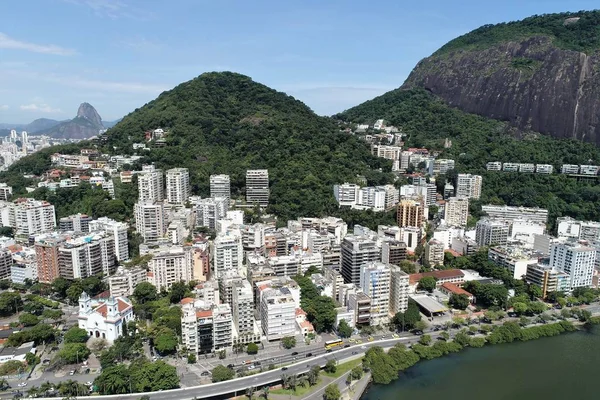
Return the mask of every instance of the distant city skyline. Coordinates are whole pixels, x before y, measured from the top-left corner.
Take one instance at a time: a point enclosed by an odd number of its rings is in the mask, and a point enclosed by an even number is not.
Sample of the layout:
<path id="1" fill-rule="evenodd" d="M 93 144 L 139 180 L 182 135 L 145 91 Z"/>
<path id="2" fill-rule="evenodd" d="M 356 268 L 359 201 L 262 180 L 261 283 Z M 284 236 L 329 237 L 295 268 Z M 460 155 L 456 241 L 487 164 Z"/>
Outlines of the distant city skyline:
<path id="1" fill-rule="evenodd" d="M 0 123 L 25 124 L 38 118 L 69 119 L 75 117 L 79 103 L 90 102 L 106 122 L 116 120 L 157 97 L 162 92 L 205 72 L 229 70 L 250 76 L 256 81 L 295 97 L 323 116 L 334 114 L 400 86 L 418 61 L 428 56 L 448 41 L 482 25 L 521 19 L 534 14 L 595 9 L 597 2 L 585 0 L 566 2 L 553 0 L 507 1 L 487 4 L 471 0 L 457 3 L 435 0 L 425 3 L 408 3 L 389 0 L 351 3 L 339 0 L 321 2 L 312 0 L 296 3 L 260 0 L 253 2 L 176 0 L 168 3 L 137 0 L 26 0 L 18 2 L 0 2 L 3 23 L 0 29 Z"/>

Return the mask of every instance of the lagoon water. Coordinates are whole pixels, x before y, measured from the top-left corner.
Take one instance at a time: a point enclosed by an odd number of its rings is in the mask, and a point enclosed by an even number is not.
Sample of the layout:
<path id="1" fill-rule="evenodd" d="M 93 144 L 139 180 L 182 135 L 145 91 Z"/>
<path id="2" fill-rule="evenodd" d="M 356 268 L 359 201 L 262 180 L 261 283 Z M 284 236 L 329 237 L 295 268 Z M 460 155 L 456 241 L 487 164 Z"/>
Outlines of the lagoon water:
<path id="1" fill-rule="evenodd" d="M 591 329 L 538 340 L 493 346 L 476 349 L 468 349 L 460 353 L 433 360 L 420 362 L 395 381 L 389 385 L 372 385 L 360 400 L 429 400 L 433 399 L 454 400 L 474 399 L 497 400 L 554 400 L 596 398 L 600 385 L 600 326 Z"/>

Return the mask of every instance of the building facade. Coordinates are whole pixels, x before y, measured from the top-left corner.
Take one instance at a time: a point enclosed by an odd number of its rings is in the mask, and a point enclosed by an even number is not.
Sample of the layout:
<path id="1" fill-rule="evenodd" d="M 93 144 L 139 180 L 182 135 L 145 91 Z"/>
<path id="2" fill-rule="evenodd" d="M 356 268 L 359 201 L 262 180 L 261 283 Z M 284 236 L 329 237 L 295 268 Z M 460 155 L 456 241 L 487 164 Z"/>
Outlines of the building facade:
<path id="1" fill-rule="evenodd" d="M 269 200 L 269 177 L 268 170 L 264 169 L 259 170 L 247 170 L 246 175 L 246 200 L 248 204 L 257 204 L 261 207 L 267 207 Z"/>
<path id="2" fill-rule="evenodd" d="M 166 192 L 167 202 L 171 204 L 184 204 L 188 201 L 190 194 L 190 183 L 189 170 L 186 168 L 174 168 L 166 171 Z"/>

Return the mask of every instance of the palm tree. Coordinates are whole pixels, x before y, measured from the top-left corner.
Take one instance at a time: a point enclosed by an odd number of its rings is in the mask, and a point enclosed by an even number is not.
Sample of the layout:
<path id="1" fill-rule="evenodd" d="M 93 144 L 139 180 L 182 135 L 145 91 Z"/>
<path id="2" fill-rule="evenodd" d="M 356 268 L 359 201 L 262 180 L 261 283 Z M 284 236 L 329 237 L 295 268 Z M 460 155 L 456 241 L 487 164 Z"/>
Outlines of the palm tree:
<path id="1" fill-rule="evenodd" d="M 285 373 L 281 375 L 282 386 L 284 389 L 287 388 L 289 379 L 289 376 Z"/>
<path id="2" fill-rule="evenodd" d="M 270 390 L 268 386 L 266 386 L 262 388 L 262 396 L 263 396 L 265 400 L 268 400 L 269 393 L 269 389 Z"/>
<path id="3" fill-rule="evenodd" d="M 246 394 L 249 399 L 250 400 L 252 400 L 255 390 L 255 388 L 251 386 L 246 389 Z"/>

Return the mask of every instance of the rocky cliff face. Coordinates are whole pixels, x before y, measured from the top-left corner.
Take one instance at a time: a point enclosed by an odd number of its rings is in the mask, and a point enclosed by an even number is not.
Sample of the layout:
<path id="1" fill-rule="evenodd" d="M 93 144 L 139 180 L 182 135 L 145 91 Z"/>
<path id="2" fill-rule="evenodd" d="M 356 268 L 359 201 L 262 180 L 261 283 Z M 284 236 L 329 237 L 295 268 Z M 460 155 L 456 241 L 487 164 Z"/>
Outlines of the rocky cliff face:
<path id="1" fill-rule="evenodd" d="M 79 107 L 76 117 L 72 120 L 63 122 L 44 133 L 55 138 L 86 139 L 98 135 L 100 129 L 104 129 L 101 117 L 93 106 L 88 103 L 82 103 Z"/>
<path id="2" fill-rule="evenodd" d="M 412 72 L 404 84 L 403 88 L 422 87 L 441 97 L 451 105 L 464 111 L 506 121 L 522 129 L 536 131 L 559 138 L 574 138 L 600 145 L 600 56 L 597 51 L 589 54 L 556 47 L 549 36 L 535 36 L 520 40 L 498 43 L 484 49 L 459 49 L 434 55 L 421 61 Z"/>

